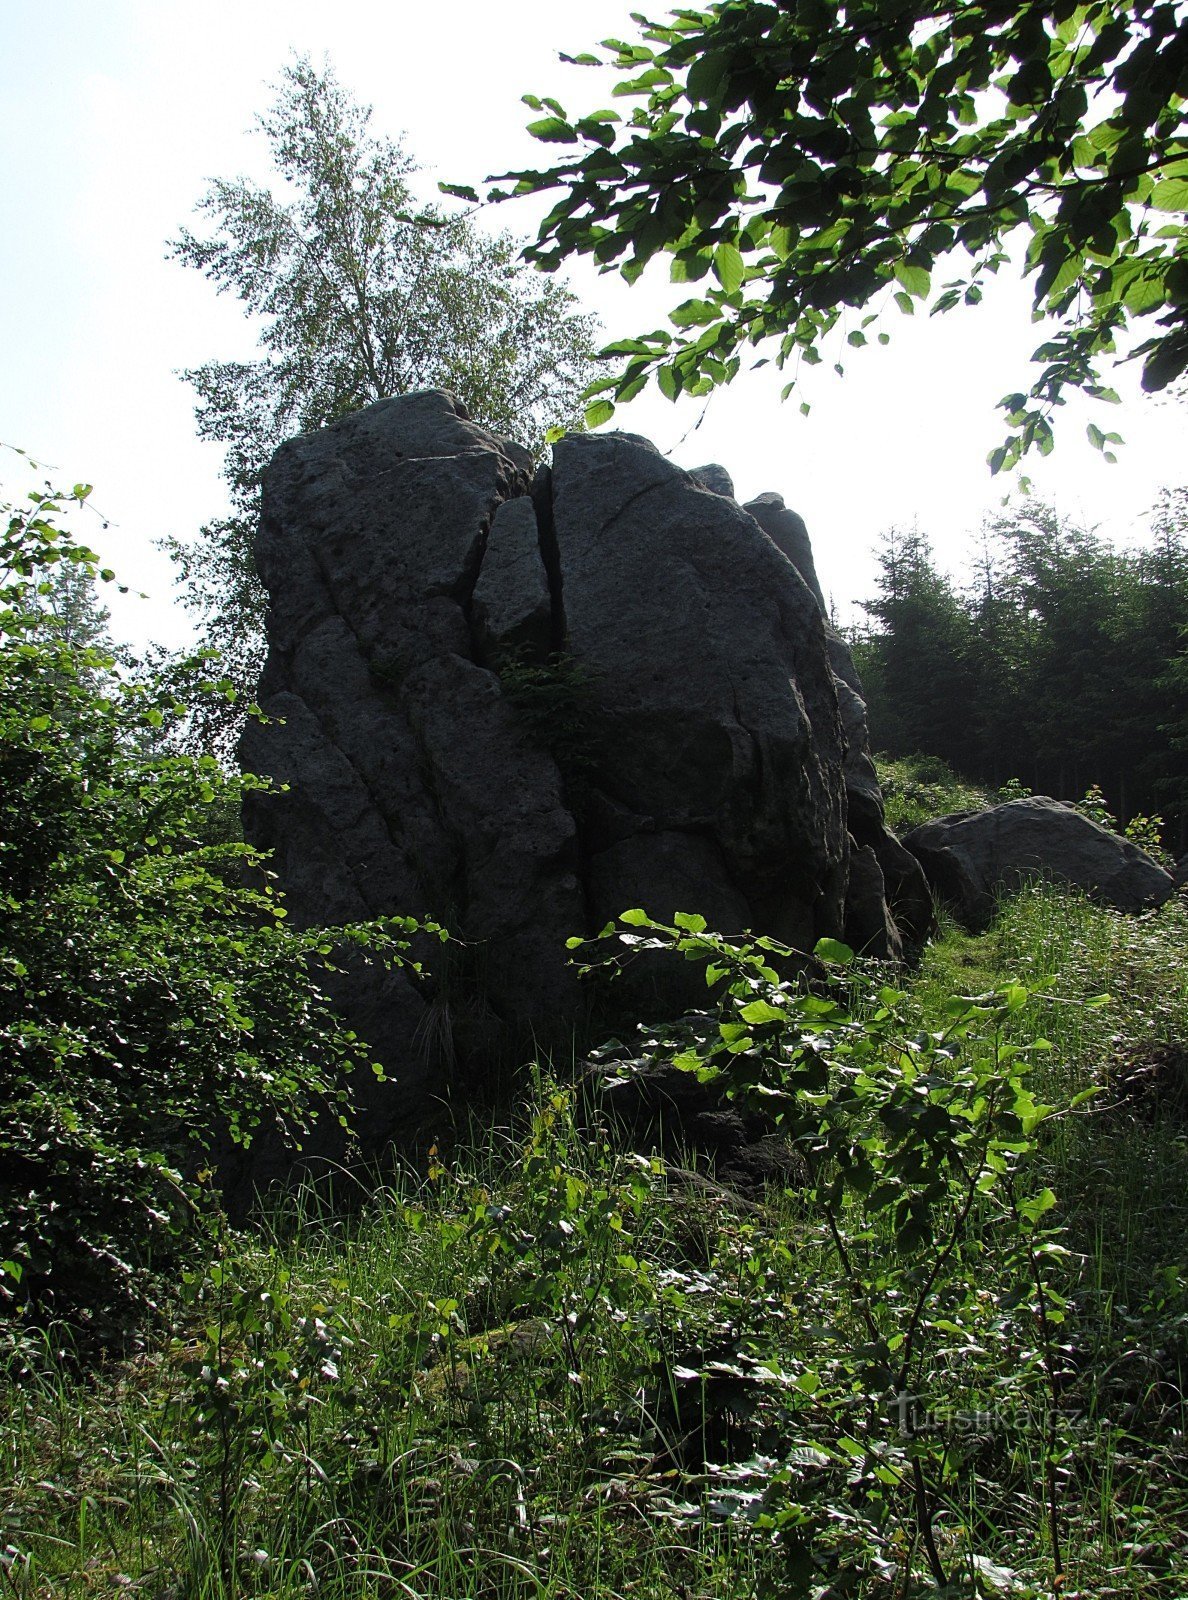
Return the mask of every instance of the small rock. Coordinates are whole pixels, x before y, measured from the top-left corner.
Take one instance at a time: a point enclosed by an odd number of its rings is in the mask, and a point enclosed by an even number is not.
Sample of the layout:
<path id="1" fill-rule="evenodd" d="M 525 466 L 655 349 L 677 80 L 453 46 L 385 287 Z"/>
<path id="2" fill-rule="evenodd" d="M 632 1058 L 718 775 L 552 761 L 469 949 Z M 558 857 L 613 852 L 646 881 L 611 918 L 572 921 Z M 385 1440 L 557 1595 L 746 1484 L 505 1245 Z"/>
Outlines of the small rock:
<path id="1" fill-rule="evenodd" d="M 689 476 L 706 489 L 713 493 L 728 499 L 735 499 L 733 480 L 724 467 L 716 463 L 709 463 L 690 471 Z"/>

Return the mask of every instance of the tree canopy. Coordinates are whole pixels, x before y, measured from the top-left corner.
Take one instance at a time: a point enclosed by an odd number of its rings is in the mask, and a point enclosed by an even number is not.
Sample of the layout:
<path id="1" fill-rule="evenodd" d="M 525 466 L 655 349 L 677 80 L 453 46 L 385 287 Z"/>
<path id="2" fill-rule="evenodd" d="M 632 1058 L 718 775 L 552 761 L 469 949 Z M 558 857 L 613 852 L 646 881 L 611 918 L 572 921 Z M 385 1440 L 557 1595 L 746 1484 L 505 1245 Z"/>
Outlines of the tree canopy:
<path id="1" fill-rule="evenodd" d="M 772 345 L 782 367 L 815 362 L 839 340 L 862 347 L 887 307 L 941 311 L 980 300 L 983 282 L 1016 252 L 1034 286 L 1034 309 L 1056 320 L 1033 354 L 1040 369 L 1029 387 L 1002 398 L 1010 434 L 990 458 L 994 471 L 1014 464 L 1026 449 L 1052 447 L 1052 413 L 1070 387 L 1115 400 L 1102 375 L 1103 358 L 1123 353 L 1142 359 L 1145 387 L 1164 388 L 1188 367 L 1188 153 L 1183 103 L 1188 87 L 1188 13 L 1181 1 L 969 0 L 723 0 L 704 9 L 682 8 L 661 24 L 638 16 L 640 39 L 604 41 L 605 52 L 565 59 L 624 70 L 611 98 L 634 105 L 626 116 L 612 106 L 572 118 L 558 101 L 528 97 L 538 139 L 574 149 L 549 168 L 516 173 L 494 196 L 561 190 L 528 256 L 548 269 L 582 253 L 633 281 L 655 255 L 668 254 L 674 282 L 705 284 L 671 312 L 672 327 L 609 346 L 622 363 L 587 416 L 597 424 L 654 377 L 665 395 L 701 394 L 734 376 L 747 347 Z M 1092 424 L 1089 438 L 1106 451 L 1117 438 Z"/>
<path id="2" fill-rule="evenodd" d="M 1039 502 L 1026 500 L 989 523 L 973 582 L 958 588 L 937 568 L 927 541 L 917 533 L 888 533 L 881 546 L 877 595 L 864 606 L 874 626 L 854 644 L 868 700 L 872 736 L 878 748 L 898 757 L 919 753 L 941 757 L 965 776 L 996 786 L 1013 777 L 1059 798 L 1075 800 L 1096 785 L 1123 822 L 1157 810 L 1167 820 L 1166 842 L 1181 852 L 1188 842 L 1188 773 L 1184 686 L 1188 652 L 1188 495 L 1181 491 L 1161 496 L 1151 548 L 1119 551 Z"/>
<path id="3" fill-rule="evenodd" d="M 258 361 L 211 361 L 184 374 L 196 391 L 199 436 L 225 446 L 232 515 L 205 528 L 194 543 L 174 545 L 191 606 L 206 616 L 205 642 L 224 653 L 226 670 L 240 688 L 252 688 L 260 666 L 263 601 L 250 552 L 261 469 L 284 438 L 325 424 L 373 401 L 419 388 L 448 387 L 485 425 L 537 447 L 550 427 L 580 423 L 582 390 L 591 378 L 595 326 L 567 289 L 524 265 L 514 236 L 482 232 L 470 219 L 418 208 L 409 181 L 417 167 L 400 144 L 373 131 L 370 108 L 357 104 L 326 68 L 299 57 L 283 70 L 271 109 L 257 119 L 279 183 L 276 190 L 242 178 L 214 181 L 198 206 L 205 230 L 182 229 L 171 247 L 175 259 L 206 274 L 220 292 L 233 294 L 260 324 Z"/>

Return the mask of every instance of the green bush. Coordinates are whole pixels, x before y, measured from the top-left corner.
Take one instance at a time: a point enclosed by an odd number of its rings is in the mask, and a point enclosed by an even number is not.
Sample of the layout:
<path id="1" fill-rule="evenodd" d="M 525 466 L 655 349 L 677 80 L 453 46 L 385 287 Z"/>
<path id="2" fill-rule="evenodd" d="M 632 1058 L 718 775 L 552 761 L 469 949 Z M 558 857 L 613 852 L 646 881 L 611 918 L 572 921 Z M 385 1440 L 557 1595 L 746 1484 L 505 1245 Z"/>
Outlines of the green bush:
<path id="1" fill-rule="evenodd" d="M 897 759 L 882 755 L 876 756 L 876 766 L 884 798 L 888 826 L 897 832 L 905 832 L 941 816 L 955 812 L 981 810 L 1029 792 L 1016 780 L 1011 779 L 1002 791 L 995 791 L 974 785 L 961 778 L 939 757 L 917 754 Z"/>
<path id="2" fill-rule="evenodd" d="M 1148 853 L 1159 864 L 1169 871 L 1175 870 L 1175 858 L 1163 844 L 1164 822 L 1161 816 L 1136 813 L 1123 827 L 1112 813 L 1101 787 L 1094 783 L 1076 805 L 1078 810 L 1101 826 L 1121 835 Z"/>
<path id="3" fill-rule="evenodd" d="M 331 1014 L 317 982 L 345 945 L 384 963 L 404 961 L 416 924 L 404 918 L 361 927 L 292 931 L 258 854 L 240 842 L 211 843 L 207 824 L 263 780 L 228 776 L 213 759 L 171 754 L 169 734 L 189 711 L 163 677 L 131 678 L 96 644 L 73 642 L 48 623 L 45 603 L 64 564 L 93 578 L 97 559 L 59 526 L 67 501 L 81 504 L 89 490 L 80 484 L 68 497 L 34 496 L 26 508 L 5 507 L 0 558 L 0 1060 L 0 1309 L 66 1318 L 94 1339 L 117 1337 L 151 1309 L 153 1273 L 173 1260 L 186 1236 L 203 1223 L 204 1155 L 218 1138 L 244 1144 L 265 1123 L 296 1139 L 318 1112 L 347 1117 L 344 1076 L 365 1047 Z"/>
<path id="4" fill-rule="evenodd" d="M 1092 1094 L 1073 1095 L 1064 1106 L 1041 1103 L 1031 1086 L 1032 1057 L 1048 1050 L 1046 1039 L 1011 1039 L 1032 991 L 1013 981 L 980 996 L 950 995 L 925 1030 L 914 1027 L 906 991 L 887 985 L 883 968 L 857 965 L 851 948 L 827 937 L 817 943 L 815 980 L 784 977 L 797 953 L 769 937 L 735 943 L 708 930 L 704 917 L 679 911 L 668 926 L 635 909 L 590 942 L 614 972 L 647 951 L 703 964 L 713 1011 L 665 1030 L 663 1052 L 675 1067 L 712 1083 L 751 1114 L 761 1114 L 793 1145 L 804 1168 L 797 1233 L 824 1264 L 823 1280 L 845 1290 L 834 1305 L 819 1288 L 814 1309 L 814 1349 L 805 1357 L 772 1350 L 764 1362 L 783 1387 L 783 1461 L 747 1463 L 733 1483 L 785 1566 L 786 1594 L 838 1593 L 829 1578 L 840 1570 L 894 1572 L 907 1527 L 939 1592 L 962 1592 L 957 1576 L 978 1569 L 977 1520 L 954 1520 L 955 1502 L 977 1481 L 938 1420 L 969 1416 L 992 1386 L 1000 1412 L 1027 1418 L 1045 1458 L 1029 1509 L 1043 1531 L 1055 1592 L 1064 1585 L 1059 1478 L 1072 1449 L 1058 1406 L 1064 1376 L 1065 1252 L 1053 1215 L 1057 1196 L 1043 1181 L 1039 1129 Z"/>

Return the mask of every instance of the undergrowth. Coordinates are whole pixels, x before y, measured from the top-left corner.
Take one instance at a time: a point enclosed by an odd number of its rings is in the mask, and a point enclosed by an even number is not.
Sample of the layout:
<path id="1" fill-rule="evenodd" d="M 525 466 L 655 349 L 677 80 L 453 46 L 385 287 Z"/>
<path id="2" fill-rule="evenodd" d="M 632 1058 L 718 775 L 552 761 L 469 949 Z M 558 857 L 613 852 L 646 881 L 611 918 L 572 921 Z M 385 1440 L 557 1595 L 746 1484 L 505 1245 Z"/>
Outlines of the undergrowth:
<path id="1" fill-rule="evenodd" d="M 1013 779 L 1002 791 L 977 785 L 960 777 L 938 756 L 918 755 L 896 758 L 881 754 L 875 758 L 888 826 L 897 833 L 903 833 L 943 815 L 964 811 L 982 810 L 1028 792 Z"/>
<path id="2" fill-rule="evenodd" d="M 363 1213 L 344 1217 L 307 1188 L 251 1232 L 224 1234 L 212 1261 L 194 1261 L 174 1300 L 172 1335 L 130 1361 L 83 1369 L 53 1331 L 11 1333 L 0 1403 L 0 1590 L 16 1596 L 393 1596 L 906 1596 L 918 1593 L 1182 1596 L 1188 1587 L 1184 1374 L 1188 1363 L 1188 1118 L 1182 1040 L 1188 1037 L 1184 904 L 1135 920 L 1038 888 L 1019 896 L 981 939 L 945 930 L 912 983 L 892 990 L 877 968 L 844 967 L 824 990 L 781 981 L 764 950 L 729 953 L 689 920 L 674 930 L 637 920 L 623 931 L 720 965 L 713 1026 L 684 1032 L 682 1065 L 751 1103 L 767 1100 L 803 1155 L 802 1181 L 742 1199 L 628 1147 L 573 1090 L 543 1077 L 520 1116 L 390 1184 Z M 930 1138 L 959 1152 L 947 1165 L 916 1160 Z"/>

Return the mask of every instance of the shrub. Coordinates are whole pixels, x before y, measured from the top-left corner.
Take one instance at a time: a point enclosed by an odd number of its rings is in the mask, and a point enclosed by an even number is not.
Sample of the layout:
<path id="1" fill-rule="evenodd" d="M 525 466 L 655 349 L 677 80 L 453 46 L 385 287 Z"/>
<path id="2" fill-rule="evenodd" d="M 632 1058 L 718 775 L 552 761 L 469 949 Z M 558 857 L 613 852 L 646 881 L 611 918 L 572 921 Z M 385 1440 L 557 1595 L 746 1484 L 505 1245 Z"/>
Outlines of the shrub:
<path id="1" fill-rule="evenodd" d="M 1012 778 L 1006 790 L 996 793 L 971 784 L 960 777 L 941 758 L 918 754 L 897 759 L 880 754 L 875 760 L 884 799 L 888 826 L 898 832 L 904 832 L 940 816 L 959 811 L 980 810 L 1027 792 Z"/>
<path id="2" fill-rule="evenodd" d="M 243 1144 L 266 1122 L 296 1139 L 319 1111 L 347 1118 L 344 1076 L 365 1047 L 330 1013 L 317 979 L 347 944 L 384 963 L 405 961 L 415 924 L 407 919 L 332 930 L 292 931 L 259 855 L 241 842 L 210 843 L 206 822 L 263 781 L 226 775 L 212 758 L 171 754 L 168 735 L 189 709 L 162 677 L 131 678 L 97 644 L 73 642 L 48 624 L 44 601 L 64 563 L 93 579 L 97 558 L 59 525 L 68 501 L 80 505 L 89 491 L 81 484 L 68 496 L 36 495 L 26 508 L 5 507 L 0 546 L 0 1059 L 0 1307 L 65 1317 L 95 1339 L 118 1337 L 152 1308 L 152 1271 L 167 1264 L 203 1218 L 202 1156 L 219 1136 Z"/>
<path id="3" fill-rule="evenodd" d="M 1060 1475 L 1071 1446 L 1058 1408 L 1066 1367 L 1060 1332 L 1066 1316 L 1064 1250 L 1051 1216 L 1057 1197 L 1042 1181 L 1038 1129 L 1093 1094 L 1074 1095 L 1064 1107 L 1039 1102 L 1030 1085 L 1031 1055 L 1048 1050 L 1047 1040 L 1011 1038 L 1032 992 L 1012 980 L 990 994 L 951 996 L 927 1030 L 914 1027 L 904 991 L 889 986 L 880 967 L 856 965 L 853 950 L 831 938 L 818 941 L 814 982 L 780 976 L 804 957 L 769 937 L 734 942 L 709 931 L 703 917 L 679 911 L 668 926 L 635 909 L 590 941 L 614 972 L 647 951 L 703 964 L 713 1011 L 661 1031 L 672 1066 L 712 1083 L 750 1113 L 762 1113 L 794 1146 L 805 1170 L 797 1242 L 831 1265 L 825 1279 L 843 1289 L 834 1302 L 815 1290 L 814 1349 L 806 1359 L 773 1350 L 766 1366 L 784 1388 L 784 1460 L 750 1463 L 735 1476 L 736 1489 L 786 1565 L 787 1593 L 841 1593 L 830 1580 L 839 1570 L 893 1572 L 906 1524 L 923 1550 L 936 1590 L 956 1594 L 956 1574 L 978 1567 L 977 1528 L 953 1522 L 954 1495 L 972 1459 L 955 1449 L 943 1421 L 968 1415 L 994 1383 L 996 1404 L 1041 1428 L 1044 1467 L 1035 1488 L 1056 1593 L 1064 1586 Z"/>

